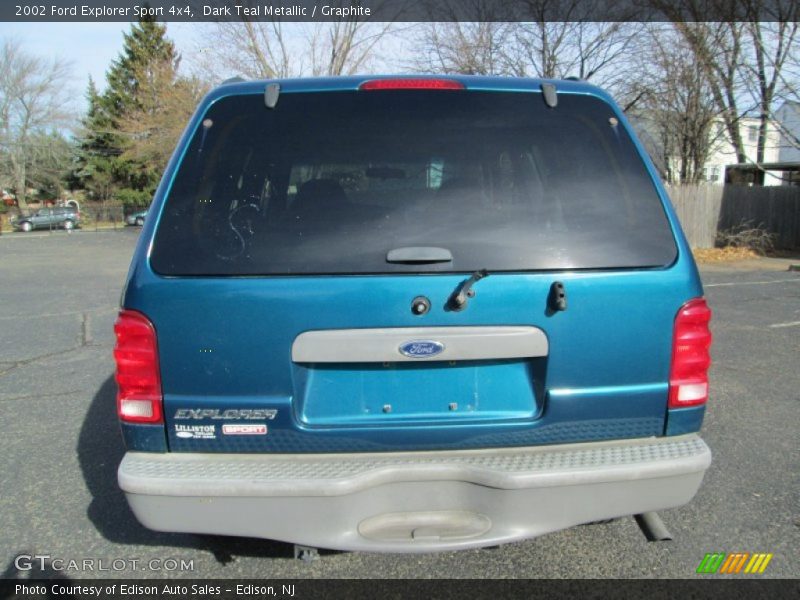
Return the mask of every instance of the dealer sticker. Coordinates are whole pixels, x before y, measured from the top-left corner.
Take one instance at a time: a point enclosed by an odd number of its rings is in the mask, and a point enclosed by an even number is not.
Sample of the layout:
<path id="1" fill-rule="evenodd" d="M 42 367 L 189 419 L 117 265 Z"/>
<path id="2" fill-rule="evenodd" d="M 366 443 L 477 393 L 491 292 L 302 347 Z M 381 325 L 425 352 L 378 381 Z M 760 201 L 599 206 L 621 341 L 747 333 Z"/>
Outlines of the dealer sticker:
<path id="1" fill-rule="evenodd" d="M 222 431 L 224 435 L 267 435 L 267 424 L 222 424 Z"/>
<path id="2" fill-rule="evenodd" d="M 191 425 L 175 424 L 175 435 L 180 438 L 185 439 L 216 439 L 216 425 Z"/>

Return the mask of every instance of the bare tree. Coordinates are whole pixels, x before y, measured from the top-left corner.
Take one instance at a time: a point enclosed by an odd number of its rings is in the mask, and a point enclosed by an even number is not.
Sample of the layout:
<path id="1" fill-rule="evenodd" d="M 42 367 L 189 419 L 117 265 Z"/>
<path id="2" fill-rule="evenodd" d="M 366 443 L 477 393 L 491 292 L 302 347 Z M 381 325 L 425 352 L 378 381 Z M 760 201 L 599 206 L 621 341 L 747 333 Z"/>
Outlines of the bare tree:
<path id="1" fill-rule="evenodd" d="M 303 72 L 303 64 L 291 50 L 290 41 L 294 24 L 285 24 L 279 21 L 258 21 L 244 20 L 240 22 L 220 22 L 207 29 L 201 43 L 199 65 L 208 80 L 208 73 L 219 80 L 235 74 L 254 79 L 271 78 L 282 78 L 298 76 Z"/>
<path id="2" fill-rule="evenodd" d="M 780 100 L 787 100 L 795 102 L 800 102 L 800 44 L 796 43 L 789 48 L 784 68 L 780 74 L 780 78 L 782 83 L 782 88 L 779 94 Z"/>
<path id="3" fill-rule="evenodd" d="M 598 84 L 617 94 L 622 89 L 630 62 L 639 50 L 640 33 L 644 25 L 636 22 L 591 22 L 591 16 L 598 14 L 595 0 L 564 0 L 556 2 L 549 0 L 521 0 L 516 7 L 525 9 L 521 14 L 533 20 L 511 23 L 498 22 L 493 11 L 498 7 L 497 3 L 485 3 L 480 0 L 472 0 L 471 14 L 483 15 L 482 22 L 431 23 L 424 25 L 414 65 L 419 70 L 446 71 L 475 74 L 493 74 L 550 78 L 563 78 L 572 76 Z M 449 14 L 439 5 L 436 15 L 459 15 L 460 6 L 452 7 Z"/>
<path id="4" fill-rule="evenodd" d="M 711 147 L 718 141 L 713 125 L 718 117 L 717 105 L 703 70 L 693 59 L 693 51 L 687 42 L 669 26 L 651 24 L 646 28 L 647 38 L 646 50 L 639 55 L 637 68 L 631 80 L 629 93 L 635 94 L 640 99 L 631 115 L 635 123 L 658 140 L 657 149 L 661 156 L 653 157 L 664 171 L 665 178 L 670 182 L 695 183 L 702 179 L 702 169 L 707 160 Z"/>
<path id="5" fill-rule="evenodd" d="M 315 76 L 328 75 L 350 75 L 368 70 L 371 62 L 375 56 L 378 45 L 392 30 L 394 24 L 390 22 L 372 23 L 352 18 L 348 18 L 328 23 L 315 25 L 306 33 L 311 61 L 311 74 Z"/>
<path id="6" fill-rule="evenodd" d="M 204 79 L 221 79 L 236 75 L 256 79 L 297 77 L 307 75 L 347 75 L 369 70 L 383 41 L 392 34 L 395 27 L 392 22 L 368 22 L 353 16 L 333 21 L 313 24 L 297 23 L 285 23 L 278 20 L 229 22 L 215 23 L 207 29 L 197 53 L 201 58 L 194 60 L 197 74 Z M 237 4 L 252 5 L 252 0 L 237 0 Z"/>
<path id="7" fill-rule="evenodd" d="M 763 162 L 769 124 L 773 116 L 774 105 L 780 97 L 789 94 L 796 82 L 791 80 L 791 69 L 798 32 L 800 9 L 797 3 L 784 0 L 751 0 L 748 4 L 751 19 L 739 22 L 705 23 L 676 22 L 675 27 L 691 45 L 695 59 L 704 69 L 730 138 L 736 150 L 738 162 L 747 162 L 739 119 L 746 114 L 753 113 L 759 118 L 759 129 L 755 161 Z M 775 21 L 762 22 L 757 19 L 769 16 Z M 693 10 L 694 3 L 687 0 Z"/>
<path id="8" fill-rule="evenodd" d="M 69 92 L 65 89 L 70 73 L 70 65 L 59 58 L 48 60 L 25 53 L 14 40 L 6 40 L 0 51 L 0 144 L 7 159 L 0 167 L 0 177 L 6 178 L 15 191 L 19 207 L 22 212 L 27 210 L 26 193 L 30 177 L 27 169 L 47 151 L 42 141 L 45 134 L 68 124 L 69 114 L 66 108 Z"/>
<path id="9" fill-rule="evenodd" d="M 693 57 L 702 70 L 709 85 L 729 138 L 736 152 L 738 162 L 746 162 L 746 157 L 740 129 L 740 119 L 744 113 L 739 109 L 742 87 L 739 75 L 743 52 L 744 24 L 736 20 L 713 22 L 706 22 L 708 5 L 692 0 L 651 0 L 654 7 L 662 12 L 674 25 L 675 29 L 689 45 L 692 51 Z"/>
<path id="10" fill-rule="evenodd" d="M 516 75 L 556 78 L 576 77 L 603 86 L 613 93 L 617 93 L 628 69 L 631 60 L 636 54 L 643 24 L 636 22 L 635 3 L 622 3 L 620 7 L 614 7 L 616 20 L 605 22 L 597 22 L 598 15 L 611 15 L 608 3 L 601 0 L 519 0 L 519 5 L 523 7 L 524 20 L 516 29 L 513 46 L 508 53 L 514 59 L 510 71 Z"/>
<path id="11" fill-rule="evenodd" d="M 779 74 L 780 84 L 776 92 L 775 103 L 781 105 L 785 102 L 791 102 L 800 105 L 800 43 L 795 43 L 789 48 L 784 66 Z M 782 142 L 794 148 L 800 148 L 800 133 L 781 121 L 776 119 L 775 124 L 782 137 Z"/>
<path id="12" fill-rule="evenodd" d="M 513 59 L 508 53 L 512 47 L 513 37 L 520 24 L 501 21 L 508 14 L 497 11 L 507 7 L 494 0 L 438 0 L 427 5 L 430 22 L 420 24 L 415 27 L 416 35 L 412 36 L 413 52 L 410 63 L 411 68 L 416 71 L 436 73 L 454 73 L 474 75 L 511 75 Z M 467 13 L 477 20 L 469 22 L 461 20 Z"/>
<path id="13" fill-rule="evenodd" d="M 746 111 L 740 108 L 742 85 L 740 74 L 741 65 L 743 60 L 743 40 L 745 24 L 738 22 L 730 22 L 710 23 L 677 21 L 674 26 L 691 47 L 694 59 L 701 67 L 708 82 L 731 142 L 736 152 L 738 162 L 746 162 L 747 158 L 741 134 L 740 120 Z"/>
<path id="14" fill-rule="evenodd" d="M 546 20 L 546 14 L 542 14 L 540 21 L 521 24 L 516 37 L 516 68 L 512 69 L 519 75 L 531 75 L 547 78 L 563 78 L 572 76 L 601 85 L 613 93 L 617 92 L 626 77 L 631 59 L 638 53 L 642 23 L 604 22 L 557 22 Z"/>
<path id="15" fill-rule="evenodd" d="M 414 70 L 437 73 L 454 73 L 478 75 L 502 75 L 511 74 L 511 61 L 507 53 L 517 24 L 490 22 L 433 22 L 422 25 L 416 43 L 416 54 L 412 62 Z"/>
<path id="16" fill-rule="evenodd" d="M 779 20 L 772 22 L 763 22 L 751 21 L 746 24 L 746 30 L 750 37 L 752 61 L 743 62 L 742 67 L 744 71 L 743 80 L 747 86 L 757 110 L 759 119 L 759 130 L 756 157 L 756 162 L 763 162 L 769 122 L 772 118 L 774 103 L 786 86 L 784 70 L 797 36 L 800 17 L 800 6 L 796 2 L 786 5 L 782 2 L 777 2 L 772 5 L 780 12 L 775 15 Z"/>

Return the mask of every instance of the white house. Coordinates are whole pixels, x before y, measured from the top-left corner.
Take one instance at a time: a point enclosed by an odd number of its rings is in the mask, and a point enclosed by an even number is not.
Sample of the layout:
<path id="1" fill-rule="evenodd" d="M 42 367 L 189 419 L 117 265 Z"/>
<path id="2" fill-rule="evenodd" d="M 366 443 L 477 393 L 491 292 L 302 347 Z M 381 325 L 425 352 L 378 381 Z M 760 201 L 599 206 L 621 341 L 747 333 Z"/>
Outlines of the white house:
<path id="1" fill-rule="evenodd" d="M 787 101 L 774 113 L 780 134 L 779 153 L 779 162 L 787 169 L 783 173 L 784 185 L 800 185 L 800 102 L 792 101 Z"/>
<path id="2" fill-rule="evenodd" d="M 710 147 L 708 156 L 702 168 L 702 180 L 710 183 L 722 185 L 726 183 L 726 169 L 738 184 L 754 180 L 755 167 L 760 120 L 752 117 L 744 117 L 739 120 L 740 133 L 746 158 L 745 166 L 740 165 L 734 174 L 732 166 L 739 164 L 738 157 L 722 119 L 718 117 L 712 124 L 709 134 Z M 656 124 L 645 114 L 628 115 L 634 129 L 662 177 L 666 177 L 668 171 L 679 173 L 681 164 L 679 157 L 664 157 L 663 145 L 658 137 Z M 765 143 L 763 159 L 760 164 L 771 166 L 780 160 L 781 140 L 779 123 L 769 121 L 767 127 L 767 138 Z M 768 169 L 764 174 L 764 185 L 780 185 L 785 182 L 785 173 Z M 796 104 L 796 108 L 795 118 L 800 119 L 800 104 Z M 800 122 L 799 127 L 795 130 L 800 131 Z"/>
<path id="3" fill-rule="evenodd" d="M 711 132 L 712 142 L 708 157 L 703 168 L 703 178 L 710 183 L 725 184 L 726 167 L 739 163 L 736 152 L 722 120 L 718 119 L 712 125 Z M 742 117 L 739 122 L 740 134 L 742 139 L 743 147 L 748 163 L 756 163 L 758 137 L 760 122 L 758 118 Z M 779 154 L 781 138 L 776 122 L 768 121 L 766 139 L 762 163 L 775 163 L 780 161 Z M 783 181 L 782 172 L 766 171 L 764 178 L 764 185 L 781 185 Z"/>

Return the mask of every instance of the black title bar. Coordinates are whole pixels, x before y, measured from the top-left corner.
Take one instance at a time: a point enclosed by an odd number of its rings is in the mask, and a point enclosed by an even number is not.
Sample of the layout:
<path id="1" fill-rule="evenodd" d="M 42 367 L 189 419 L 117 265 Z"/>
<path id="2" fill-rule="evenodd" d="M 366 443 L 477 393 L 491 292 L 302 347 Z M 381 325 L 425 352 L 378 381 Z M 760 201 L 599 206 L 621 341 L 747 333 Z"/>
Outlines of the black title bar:
<path id="1" fill-rule="evenodd" d="M 614 21 L 796 21 L 800 12 L 800 3 L 794 0 L 276 0 L 1 0 L 0 5 L 0 22 L 131 22 L 145 18 L 175 22 L 255 21 L 314 22 L 349 20 L 384 22 L 542 22 L 565 21 L 603 22 Z"/>
<path id="2" fill-rule="evenodd" d="M 504 600 L 546 598 L 595 598 L 627 600 L 631 598 L 646 598 L 654 600 L 681 598 L 772 600 L 799 597 L 800 584 L 797 580 L 731 579 L 707 579 L 700 575 L 690 580 L 396 580 L 167 580 L 144 580 L 76 579 L 0 580 L 0 600 L 32 600 L 42 598 L 71 600 L 98 599 L 132 599 L 261 600 L 268 597 L 278 600 L 336 600 L 340 598 L 351 600 L 372 600 L 376 598 L 420 600 L 435 599 Z"/>

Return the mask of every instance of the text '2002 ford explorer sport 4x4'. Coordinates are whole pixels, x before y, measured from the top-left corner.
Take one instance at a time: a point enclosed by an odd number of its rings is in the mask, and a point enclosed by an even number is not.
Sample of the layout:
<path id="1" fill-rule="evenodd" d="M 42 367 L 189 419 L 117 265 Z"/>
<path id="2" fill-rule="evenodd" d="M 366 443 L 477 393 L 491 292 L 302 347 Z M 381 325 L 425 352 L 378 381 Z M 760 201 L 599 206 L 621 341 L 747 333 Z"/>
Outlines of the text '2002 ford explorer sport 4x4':
<path id="1" fill-rule="evenodd" d="M 336 549 L 414 552 L 496 545 L 598 520 L 677 507 L 693 498 L 710 463 L 710 451 L 698 435 L 708 394 L 709 316 L 695 264 L 662 185 L 619 108 L 603 91 L 580 82 L 470 77 L 347 78 L 227 83 L 204 98 L 166 170 L 134 256 L 115 329 L 119 415 L 128 451 L 119 469 L 119 482 L 138 520 L 152 529 L 268 538 Z"/>

